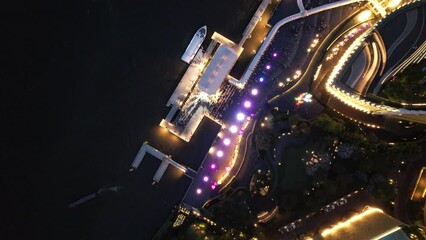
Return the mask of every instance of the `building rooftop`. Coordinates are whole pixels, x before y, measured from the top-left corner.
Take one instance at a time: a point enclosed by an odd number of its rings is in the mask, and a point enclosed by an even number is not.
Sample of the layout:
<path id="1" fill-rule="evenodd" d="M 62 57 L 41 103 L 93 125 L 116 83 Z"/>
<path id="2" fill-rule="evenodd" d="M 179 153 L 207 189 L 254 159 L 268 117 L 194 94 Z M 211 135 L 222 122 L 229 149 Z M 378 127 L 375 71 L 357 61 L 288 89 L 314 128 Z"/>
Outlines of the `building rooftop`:
<path id="1" fill-rule="evenodd" d="M 347 239 L 368 240 L 372 239 L 379 240 L 404 240 L 409 239 L 403 231 L 402 231 L 400 226 L 404 226 L 404 224 L 398 220 L 386 214 L 380 209 L 371 207 L 366 209 L 362 212 L 342 222 L 340 222 L 321 232 L 320 236 L 313 239 L 336 240 Z"/>
<path id="2" fill-rule="evenodd" d="M 226 45 L 220 45 L 206 69 L 199 81 L 198 88 L 202 91 L 210 95 L 215 94 L 219 88 L 221 84 L 228 74 L 238 58 L 238 53 L 232 48 Z"/>

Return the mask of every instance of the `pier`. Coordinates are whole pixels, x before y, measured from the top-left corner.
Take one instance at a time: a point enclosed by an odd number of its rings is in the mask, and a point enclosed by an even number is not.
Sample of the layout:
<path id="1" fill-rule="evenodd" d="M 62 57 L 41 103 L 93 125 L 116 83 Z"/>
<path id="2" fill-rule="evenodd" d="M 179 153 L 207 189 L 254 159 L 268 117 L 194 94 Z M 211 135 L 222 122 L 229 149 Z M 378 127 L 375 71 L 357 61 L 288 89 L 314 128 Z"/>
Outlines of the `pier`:
<path id="1" fill-rule="evenodd" d="M 263 0 L 243 32 L 241 41 L 237 44 L 219 33 L 214 32 L 211 37 L 211 41 L 204 53 L 202 47 L 197 53 L 166 105 L 171 108 L 165 119 L 162 119 L 159 125 L 188 143 L 204 117 L 208 117 L 219 124 L 223 125 L 221 119 L 214 118 L 210 109 L 214 107 L 216 99 L 220 97 L 221 87 L 224 81 L 226 81 L 240 89 L 244 88 L 247 81 L 241 81 L 230 73 L 239 59 L 244 50 L 245 45 L 250 45 L 251 48 L 260 46 L 259 38 L 251 39 L 251 34 L 255 31 L 257 36 L 260 30 L 264 36 L 270 28 L 265 28 L 267 21 L 270 17 L 269 12 L 281 1 L 277 0 L 272 7 L 272 0 Z"/>
<path id="2" fill-rule="evenodd" d="M 146 141 L 141 147 L 139 151 L 133 161 L 131 165 L 131 167 L 132 167 L 130 171 L 132 171 L 138 168 L 144 157 L 146 153 L 150 154 L 158 159 L 162 161 L 153 178 L 154 183 L 158 183 L 160 181 L 168 166 L 171 165 L 175 167 L 181 171 L 187 176 L 193 179 L 195 171 L 180 164 L 174 161 L 170 156 L 166 155 L 148 144 Z"/>

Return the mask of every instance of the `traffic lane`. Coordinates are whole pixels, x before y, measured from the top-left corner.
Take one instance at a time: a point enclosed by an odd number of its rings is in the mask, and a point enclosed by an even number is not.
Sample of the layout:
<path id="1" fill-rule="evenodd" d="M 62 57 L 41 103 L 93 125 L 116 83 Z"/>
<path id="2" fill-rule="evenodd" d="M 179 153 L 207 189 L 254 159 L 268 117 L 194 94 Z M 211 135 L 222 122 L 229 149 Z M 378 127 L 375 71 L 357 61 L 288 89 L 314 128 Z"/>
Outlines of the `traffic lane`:
<path id="1" fill-rule="evenodd" d="M 408 56 L 414 51 L 413 46 L 417 45 L 424 41 L 425 34 L 424 21 L 425 16 L 424 11 L 426 7 L 424 5 L 419 12 L 418 19 L 413 29 L 406 37 L 398 46 L 395 50 L 392 55 L 388 57 L 387 63 L 384 72 L 385 72 L 394 66 L 394 65 L 403 60 L 402 56 Z M 394 31 L 390 34 L 398 35 L 399 33 L 398 31 Z M 386 46 L 386 41 L 385 44 Z"/>
<path id="2" fill-rule="evenodd" d="M 415 25 L 413 29 L 398 46 L 393 52 L 391 56 L 387 56 L 386 64 L 383 71 L 385 73 L 393 68 L 398 64 L 402 62 L 406 57 L 411 55 L 416 49 L 413 48 L 413 46 L 420 45 L 424 38 L 426 31 L 424 28 L 425 6 L 419 8 L 419 15 L 417 18 L 418 20 Z M 386 49 L 388 49 L 397 38 L 403 30 L 400 26 L 405 26 L 407 21 L 405 16 L 407 12 L 404 12 L 391 19 L 385 25 L 378 29 L 378 31 L 384 42 Z M 382 84 L 381 81 L 384 75 L 380 76 L 376 76 L 373 80 L 370 86 L 375 86 L 378 84 Z M 369 93 L 375 89 L 373 87 L 369 87 Z"/>

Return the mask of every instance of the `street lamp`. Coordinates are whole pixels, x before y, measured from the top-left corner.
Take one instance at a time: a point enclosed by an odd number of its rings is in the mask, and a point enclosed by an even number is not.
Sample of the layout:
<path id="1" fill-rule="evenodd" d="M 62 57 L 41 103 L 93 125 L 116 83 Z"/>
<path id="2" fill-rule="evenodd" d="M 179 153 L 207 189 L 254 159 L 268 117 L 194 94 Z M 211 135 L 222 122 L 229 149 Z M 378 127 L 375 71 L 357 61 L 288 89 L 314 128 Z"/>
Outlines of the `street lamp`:
<path id="1" fill-rule="evenodd" d="M 238 121 L 243 121 L 245 118 L 245 114 L 240 112 L 240 113 L 237 114 L 236 117 Z"/>
<path id="2" fill-rule="evenodd" d="M 235 134 L 238 130 L 238 127 L 234 125 L 232 125 L 229 129 L 230 132 Z"/>
<path id="3" fill-rule="evenodd" d="M 361 12 L 358 17 L 358 20 L 361 22 L 365 21 L 369 19 L 371 15 L 372 14 L 370 10 L 365 10 Z"/>

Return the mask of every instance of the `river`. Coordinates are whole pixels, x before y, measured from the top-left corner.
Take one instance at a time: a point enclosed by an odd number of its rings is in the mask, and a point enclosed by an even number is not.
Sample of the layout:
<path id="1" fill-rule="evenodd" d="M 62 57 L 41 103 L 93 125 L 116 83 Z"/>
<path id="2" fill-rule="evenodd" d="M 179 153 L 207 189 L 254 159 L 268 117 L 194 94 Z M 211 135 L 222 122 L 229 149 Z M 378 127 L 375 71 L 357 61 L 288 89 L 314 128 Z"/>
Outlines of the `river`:
<path id="1" fill-rule="evenodd" d="M 187 65 L 179 59 L 197 29 L 206 24 L 208 28 L 207 42 L 214 30 L 237 42 L 258 4 L 258 0 L 238 0 L 136 1 L 78 0 L 73 1 L 14 1 L 1 7 L 1 17 L 2 43 L 0 47 L 0 77 L 3 87 L 2 134 L 3 138 L 2 163 L 0 175 L 4 184 L 0 239 L 93 239 L 92 231 L 102 211 L 102 202 L 95 199 L 90 201 L 80 208 L 68 209 L 70 203 L 103 187 L 117 184 L 126 174 L 132 160 L 142 143 L 146 140 L 162 151 L 178 154 L 185 144 L 172 137 L 161 137 L 163 133 L 157 125 L 169 110 L 164 106 L 176 86 Z M 139 217 L 135 216 L 125 221 L 137 221 Z M 109 239 L 122 239 L 119 234 Z M 140 208 L 150 208 L 141 204 Z"/>

